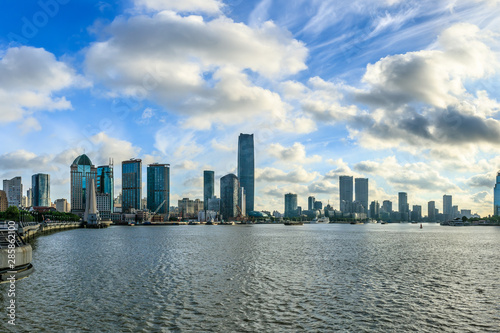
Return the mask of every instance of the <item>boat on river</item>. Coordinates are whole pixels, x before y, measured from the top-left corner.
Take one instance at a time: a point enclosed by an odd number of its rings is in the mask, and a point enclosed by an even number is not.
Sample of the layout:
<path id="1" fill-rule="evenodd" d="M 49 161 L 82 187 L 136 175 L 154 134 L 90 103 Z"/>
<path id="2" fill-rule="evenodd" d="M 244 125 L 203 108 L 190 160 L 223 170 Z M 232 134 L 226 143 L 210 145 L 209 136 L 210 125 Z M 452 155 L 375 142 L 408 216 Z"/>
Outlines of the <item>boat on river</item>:
<path id="1" fill-rule="evenodd" d="M 301 221 L 288 221 L 284 222 L 284 225 L 291 226 L 296 226 L 305 224 Z"/>

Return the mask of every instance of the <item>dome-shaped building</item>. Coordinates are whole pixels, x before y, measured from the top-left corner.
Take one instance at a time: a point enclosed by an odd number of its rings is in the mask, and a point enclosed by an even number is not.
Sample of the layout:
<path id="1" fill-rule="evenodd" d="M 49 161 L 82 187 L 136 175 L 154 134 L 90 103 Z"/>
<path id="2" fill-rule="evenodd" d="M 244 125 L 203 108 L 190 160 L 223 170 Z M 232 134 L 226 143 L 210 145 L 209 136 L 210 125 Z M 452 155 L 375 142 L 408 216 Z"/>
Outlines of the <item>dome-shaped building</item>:
<path id="1" fill-rule="evenodd" d="M 70 168 L 71 176 L 71 212 L 80 216 L 83 217 L 86 206 L 86 193 L 91 183 L 90 179 L 94 179 L 94 183 L 96 182 L 97 168 L 92 163 L 90 159 L 86 154 L 82 154 L 75 159 Z"/>

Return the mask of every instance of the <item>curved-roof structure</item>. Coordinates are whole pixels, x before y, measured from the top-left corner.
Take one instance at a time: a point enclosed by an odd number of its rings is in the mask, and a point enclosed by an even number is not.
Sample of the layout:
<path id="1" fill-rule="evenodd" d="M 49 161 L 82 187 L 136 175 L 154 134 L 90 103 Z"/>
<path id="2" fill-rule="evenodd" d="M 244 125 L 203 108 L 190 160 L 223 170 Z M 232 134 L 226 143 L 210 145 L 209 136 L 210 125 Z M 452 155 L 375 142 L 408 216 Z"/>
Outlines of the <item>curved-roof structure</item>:
<path id="1" fill-rule="evenodd" d="M 92 164 L 91 160 L 89 158 L 86 154 L 83 154 L 79 156 L 74 160 L 73 164 L 80 165 L 87 165 L 91 166 Z"/>

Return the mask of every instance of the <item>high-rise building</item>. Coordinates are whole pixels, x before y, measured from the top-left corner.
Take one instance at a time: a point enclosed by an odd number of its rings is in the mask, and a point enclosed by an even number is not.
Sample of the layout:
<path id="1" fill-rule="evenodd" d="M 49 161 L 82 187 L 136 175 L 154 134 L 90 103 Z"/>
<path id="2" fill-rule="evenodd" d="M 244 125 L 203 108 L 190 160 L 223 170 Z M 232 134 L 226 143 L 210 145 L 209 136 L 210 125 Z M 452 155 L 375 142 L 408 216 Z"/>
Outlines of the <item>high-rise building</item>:
<path id="1" fill-rule="evenodd" d="M 350 214 L 353 200 L 353 176 L 339 176 L 339 185 L 340 203 L 339 207 L 342 212 Z"/>
<path id="2" fill-rule="evenodd" d="M 407 221 L 409 217 L 408 215 L 409 211 L 409 207 L 408 203 L 407 194 L 406 192 L 399 192 L 398 195 L 398 211 L 400 214 L 402 222 L 403 221 Z"/>
<path id="3" fill-rule="evenodd" d="M 35 207 L 50 207 L 51 203 L 50 198 L 50 175 L 44 174 L 39 173 L 32 176 L 32 194 L 33 192 L 32 205 Z"/>
<path id="4" fill-rule="evenodd" d="M 313 196 L 309 196 L 308 199 L 308 210 L 312 210 L 314 209 L 315 197 Z"/>
<path id="5" fill-rule="evenodd" d="M 85 212 L 88 187 L 93 178 L 94 182 L 97 174 L 97 169 L 86 154 L 82 154 L 76 158 L 70 166 L 71 180 L 71 212 L 83 218 Z"/>
<path id="6" fill-rule="evenodd" d="M 428 219 L 430 222 L 434 222 L 436 220 L 435 207 L 435 201 L 429 201 L 428 204 Z"/>
<path id="7" fill-rule="evenodd" d="M 392 206 L 392 202 L 389 200 L 384 200 L 382 206 L 382 210 L 387 213 L 392 213 L 393 209 Z"/>
<path id="8" fill-rule="evenodd" d="M 131 212 L 132 209 L 139 210 L 141 209 L 142 187 L 142 159 L 132 159 L 122 162 L 122 212 Z"/>
<path id="9" fill-rule="evenodd" d="M 32 206 L 33 194 L 32 188 L 29 188 L 27 191 L 27 206 L 25 207 L 30 207 Z"/>
<path id="10" fill-rule="evenodd" d="M 97 167 L 97 175 L 96 182 L 97 186 L 96 189 L 97 197 L 102 197 L 97 199 L 98 203 L 98 207 L 100 214 L 103 219 L 107 219 L 108 213 L 102 212 L 105 210 L 109 210 L 109 214 L 114 213 L 114 175 L 113 164 L 106 165 Z M 107 194 L 106 198 L 107 198 L 110 202 L 103 205 L 103 207 L 99 207 L 101 206 L 100 202 L 104 200 L 103 196 Z"/>
<path id="11" fill-rule="evenodd" d="M 452 218 L 460 217 L 459 216 L 458 217 L 459 213 L 458 205 L 454 205 L 453 207 L 452 205 Z"/>
<path id="12" fill-rule="evenodd" d="M 233 174 L 229 174 L 222 177 L 220 181 L 220 188 L 221 210 L 221 214 L 223 219 L 227 220 L 238 216 L 238 208 L 240 185 L 239 181 L 237 176 Z"/>
<path id="13" fill-rule="evenodd" d="M 373 219 L 377 219 L 379 218 L 380 210 L 380 206 L 378 201 L 372 201 L 370 205 L 370 217 Z"/>
<path id="14" fill-rule="evenodd" d="M 215 197 L 217 196 L 212 196 L 214 197 L 208 199 L 208 203 L 207 210 L 213 211 L 216 212 L 220 212 L 220 207 L 221 203 L 220 202 L 220 198 Z"/>
<path id="15" fill-rule="evenodd" d="M 313 207 L 314 210 L 321 210 L 323 209 L 323 205 L 321 201 L 315 201 Z"/>
<path id="16" fill-rule="evenodd" d="M 421 221 L 422 217 L 422 206 L 418 205 L 413 205 L 411 215 L 411 220 L 414 221 Z"/>
<path id="17" fill-rule="evenodd" d="M 284 213 L 284 217 L 294 217 L 298 215 L 297 194 L 287 193 L 289 194 L 285 194 L 285 202 Z"/>
<path id="18" fill-rule="evenodd" d="M 494 188 L 494 210 L 493 215 L 498 216 L 500 216 L 500 170 L 497 174 L 496 178 L 496 182 Z"/>
<path id="19" fill-rule="evenodd" d="M 3 180 L 3 189 L 6 193 L 8 201 L 8 205 L 10 206 L 14 206 L 19 207 L 22 205 L 23 189 L 22 181 L 20 176 L 13 178 L 9 180 Z"/>
<path id="20" fill-rule="evenodd" d="M 453 214 L 452 207 L 453 207 L 452 202 L 452 196 L 450 195 L 445 195 L 447 194 L 443 195 L 443 215 L 445 220 L 448 220 L 452 218 L 452 212 Z"/>
<path id="21" fill-rule="evenodd" d="M 255 178 L 254 171 L 255 167 L 254 150 L 254 145 L 253 134 L 240 134 L 238 141 L 238 176 L 240 187 L 243 187 L 245 191 L 246 201 L 246 209 L 248 213 L 254 210 L 254 196 Z"/>
<path id="22" fill-rule="evenodd" d="M 154 213 L 158 208 L 157 214 L 168 214 L 170 205 L 170 164 L 158 164 L 156 163 L 148 165 L 147 172 L 147 208 Z"/>
<path id="23" fill-rule="evenodd" d="M 208 210 L 208 200 L 214 196 L 215 192 L 214 193 L 215 185 L 215 180 L 214 171 L 206 170 L 204 170 L 204 195 L 203 199 L 204 203 L 204 210 Z"/>
<path id="24" fill-rule="evenodd" d="M 355 201 L 356 201 L 360 202 L 363 206 L 366 214 L 368 211 L 368 195 L 369 189 L 368 182 L 368 178 L 356 178 L 355 181 Z"/>

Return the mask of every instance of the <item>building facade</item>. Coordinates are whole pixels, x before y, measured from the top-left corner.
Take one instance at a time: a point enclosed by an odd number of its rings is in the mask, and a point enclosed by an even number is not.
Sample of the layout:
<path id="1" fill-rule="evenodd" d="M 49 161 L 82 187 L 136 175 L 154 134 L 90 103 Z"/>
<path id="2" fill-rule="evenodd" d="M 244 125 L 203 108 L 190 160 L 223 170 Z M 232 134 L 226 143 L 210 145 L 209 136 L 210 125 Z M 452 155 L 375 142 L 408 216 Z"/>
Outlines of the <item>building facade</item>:
<path id="1" fill-rule="evenodd" d="M 429 201 L 428 204 L 428 212 L 427 217 L 428 215 L 428 221 L 434 222 L 436 220 L 435 207 L 435 201 Z"/>
<path id="2" fill-rule="evenodd" d="M 255 179 L 255 166 L 254 145 L 253 134 L 240 134 L 238 141 L 238 178 L 240 187 L 244 187 L 246 199 L 246 208 L 247 212 L 254 211 Z"/>
<path id="3" fill-rule="evenodd" d="M 339 206 L 341 211 L 344 213 L 349 213 L 352 211 L 353 193 L 353 176 L 339 176 L 339 192 L 340 202 Z"/>
<path id="4" fill-rule="evenodd" d="M 368 214 L 368 209 L 369 195 L 368 197 L 369 189 L 369 185 L 368 178 L 356 178 L 355 181 L 355 201 L 360 202 L 364 208 L 364 212 Z"/>
<path id="5" fill-rule="evenodd" d="M 372 201 L 370 205 L 370 217 L 373 219 L 379 219 L 380 213 L 380 206 L 378 201 Z"/>
<path id="6" fill-rule="evenodd" d="M 403 221 L 407 221 L 409 218 L 409 207 L 407 193 L 405 192 L 399 192 L 398 195 L 398 211 L 400 214 L 400 219 Z"/>
<path id="7" fill-rule="evenodd" d="M 32 176 L 32 206 L 37 207 L 50 207 L 51 203 L 50 198 L 50 175 L 44 174 L 39 173 Z"/>
<path id="8" fill-rule="evenodd" d="M 204 170 L 204 178 L 203 176 L 204 182 L 203 181 L 204 187 L 204 195 L 203 199 L 204 203 L 204 210 L 208 210 L 208 200 L 214 196 L 215 194 L 215 175 L 214 171 L 208 170 Z"/>
<path id="9" fill-rule="evenodd" d="M 287 218 L 291 217 L 295 217 L 298 215 L 298 211 L 297 194 L 289 193 L 285 194 L 285 198 L 284 217 Z"/>
<path id="10" fill-rule="evenodd" d="M 0 190 L 0 212 L 2 212 L 6 211 L 8 207 L 8 203 L 7 196 L 6 192 L 2 190 Z"/>
<path id="11" fill-rule="evenodd" d="M 239 191 L 240 186 L 239 181 L 237 176 L 233 174 L 229 174 L 222 177 L 220 181 L 220 189 L 221 211 L 222 219 L 226 220 L 238 216 L 238 210 L 237 206 L 239 201 Z"/>
<path id="12" fill-rule="evenodd" d="M 81 217 L 85 214 L 87 195 L 92 178 L 95 181 L 97 173 L 97 169 L 86 154 L 82 154 L 75 159 L 70 167 L 71 179 L 71 212 Z"/>
<path id="13" fill-rule="evenodd" d="M 68 207 L 68 203 L 66 199 L 57 199 L 54 201 L 56 208 L 56 210 L 59 212 L 68 212 L 67 207 Z"/>
<path id="14" fill-rule="evenodd" d="M 157 211 L 157 214 L 169 214 L 170 200 L 170 164 L 160 164 L 156 163 L 148 165 L 147 172 L 147 208 L 152 212 Z"/>
<path id="15" fill-rule="evenodd" d="M 114 211 L 114 172 L 112 162 L 110 165 L 106 165 L 97 167 L 97 179 L 96 183 L 97 185 L 96 189 L 97 193 L 97 197 L 102 197 L 97 199 L 98 201 L 98 210 L 100 211 L 102 219 L 106 220 L 110 219 L 111 215 Z M 99 208 L 99 201 L 104 199 L 102 198 L 107 197 L 110 202 L 103 207 L 102 205 L 101 208 L 107 207 L 107 212 L 102 212 Z"/>
<path id="16" fill-rule="evenodd" d="M 449 219 L 453 218 L 453 213 L 452 196 L 450 195 L 445 195 L 447 194 L 443 195 L 443 215 L 445 220 L 449 220 Z"/>
<path id="17" fill-rule="evenodd" d="M 18 207 L 22 206 L 23 190 L 22 180 L 20 176 L 13 178 L 9 180 L 3 180 L 3 189 L 7 196 L 9 206 L 14 206 Z"/>
<path id="18" fill-rule="evenodd" d="M 500 170 L 497 174 L 496 178 L 496 182 L 494 188 L 494 201 L 493 205 L 494 205 L 493 209 L 494 209 L 493 215 L 498 216 L 500 216 Z"/>
<path id="19" fill-rule="evenodd" d="M 122 213 L 129 213 L 133 210 L 141 210 L 142 186 L 142 159 L 130 159 L 122 162 Z"/>
<path id="20" fill-rule="evenodd" d="M 313 196 L 309 196 L 308 199 L 308 210 L 312 210 L 314 209 L 315 197 Z"/>

